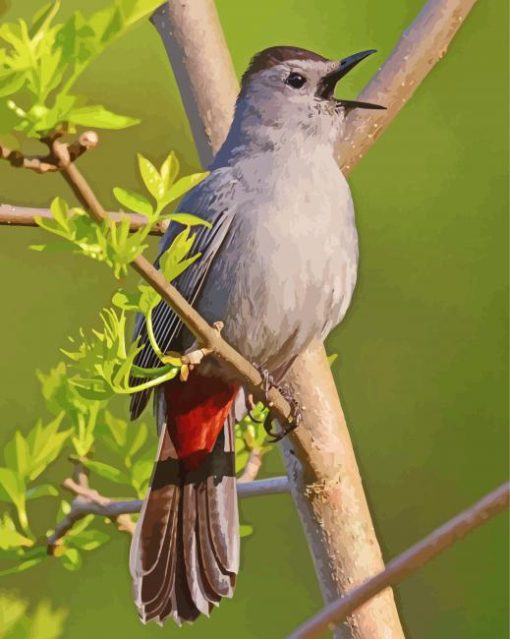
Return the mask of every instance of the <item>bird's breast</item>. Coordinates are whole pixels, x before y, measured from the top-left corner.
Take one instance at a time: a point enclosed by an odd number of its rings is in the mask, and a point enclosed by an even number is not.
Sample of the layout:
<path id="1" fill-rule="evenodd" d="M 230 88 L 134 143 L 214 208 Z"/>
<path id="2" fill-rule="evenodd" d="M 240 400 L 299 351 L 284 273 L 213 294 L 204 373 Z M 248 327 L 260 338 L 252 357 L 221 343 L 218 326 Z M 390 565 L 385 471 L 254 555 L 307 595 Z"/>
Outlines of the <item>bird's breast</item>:
<path id="1" fill-rule="evenodd" d="M 342 319 L 351 298 L 356 278 L 358 248 L 351 196 L 346 182 L 332 161 L 334 172 L 314 167 L 306 175 L 290 180 L 287 172 L 278 179 L 268 177 L 266 186 L 256 185 L 245 191 L 245 197 L 236 216 L 230 240 L 209 279 L 216 280 L 216 299 L 224 312 L 215 319 L 222 318 L 225 324 L 225 337 L 247 357 L 272 369 L 276 369 L 299 353 L 314 336 L 323 336 Z M 210 296 L 208 304 L 215 304 Z"/>

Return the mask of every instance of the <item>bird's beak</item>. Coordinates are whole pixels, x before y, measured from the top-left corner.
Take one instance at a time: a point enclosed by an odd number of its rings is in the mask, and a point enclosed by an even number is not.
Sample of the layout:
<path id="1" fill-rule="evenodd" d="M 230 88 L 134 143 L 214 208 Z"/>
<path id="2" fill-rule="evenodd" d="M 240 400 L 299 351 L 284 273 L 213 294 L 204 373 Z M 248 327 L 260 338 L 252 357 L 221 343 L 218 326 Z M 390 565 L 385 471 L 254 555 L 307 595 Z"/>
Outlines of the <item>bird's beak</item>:
<path id="1" fill-rule="evenodd" d="M 343 59 L 339 62 L 338 67 L 323 78 L 320 84 L 318 92 L 318 96 L 324 99 L 334 99 L 333 94 L 337 83 L 358 64 L 364 59 L 377 51 L 373 49 L 360 52 Z M 350 109 L 355 108 L 380 109 L 387 108 L 381 105 L 358 101 L 351 100 L 335 99 L 337 105 Z"/>

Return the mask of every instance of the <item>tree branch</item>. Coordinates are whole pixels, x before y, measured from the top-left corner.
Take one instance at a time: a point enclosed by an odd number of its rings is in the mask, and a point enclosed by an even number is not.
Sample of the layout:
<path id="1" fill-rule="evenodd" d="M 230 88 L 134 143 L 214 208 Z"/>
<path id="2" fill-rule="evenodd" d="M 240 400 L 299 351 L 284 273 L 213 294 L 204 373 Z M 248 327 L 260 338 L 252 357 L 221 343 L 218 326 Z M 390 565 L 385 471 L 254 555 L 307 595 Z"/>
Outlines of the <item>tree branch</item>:
<path id="1" fill-rule="evenodd" d="M 143 502 L 142 500 L 112 500 L 92 489 L 79 483 L 70 477 L 63 482 L 62 486 L 74 494 L 75 498 L 72 502 L 70 511 L 63 520 L 56 525 L 54 533 L 46 541 L 50 555 L 54 548 L 59 542 L 72 528 L 77 522 L 88 515 L 95 515 L 109 518 L 115 521 L 120 530 L 133 533 L 134 523 L 128 515 L 140 512 Z M 237 488 L 238 497 L 243 498 L 279 494 L 285 494 L 289 492 L 288 478 L 284 476 L 238 483 Z"/>
<path id="2" fill-rule="evenodd" d="M 237 484 L 242 483 L 250 482 L 255 480 L 259 472 L 262 465 L 262 459 L 263 455 L 261 449 L 257 447 L 250 449 L 249 457 L 245 467 L 243 471 L 237 480 Z"/>
<path id="3" fill-rule="evenodd" d="M 430 561 L 447 548 L 506 509 L 509 505 L 510 483 L 505 483 L 469 508 L 445 523 L 406 551 L 389 562 L 384 570 L 353 590 L 337 601 L 330 604 L 288 636 L 288 639 L 315 639 L 332 630 L 333 626 L 345 620 L 353 611 L 390 586 L 395 585 Z"/>
<path id="4" fill-rule="evenodd" d="M 348 174 L 363 157 L 407 102 L 437 62 L 445 56 L 450 43 L 477 0 L 429 0 L 415 20 L 403 34 L 395 49 L 378 72 L 360 94 L 358 99 L 385 105 L 387 110 L 372 110 L 364 113 L 361 109 L 351 111 L 346 120 L 345 131 L 336 148 L 337 161 L 343 173 Z"/>
<path id="5" fill-rule="evenodd" d="M 6 204 L 0 204 L 0 225 L 37 227 L 35 220 L 36 216 L 48 219 L 53 219 L 52 213 L 48 209 L 44 209 L 28 207 L 19 207 Z M 145 217 L 141 215 L 115 212 L 107 212 L 108 217 L 115 221 L 120 221 L 121 218 L 127 216 L 130 218 L 130 230 L 133 232 L 145 227 L 147 222 Z M 150 234 L 158 236 L 163 234 L 169 223 L 165 220 L 157 224 L 151 229 Z"/>

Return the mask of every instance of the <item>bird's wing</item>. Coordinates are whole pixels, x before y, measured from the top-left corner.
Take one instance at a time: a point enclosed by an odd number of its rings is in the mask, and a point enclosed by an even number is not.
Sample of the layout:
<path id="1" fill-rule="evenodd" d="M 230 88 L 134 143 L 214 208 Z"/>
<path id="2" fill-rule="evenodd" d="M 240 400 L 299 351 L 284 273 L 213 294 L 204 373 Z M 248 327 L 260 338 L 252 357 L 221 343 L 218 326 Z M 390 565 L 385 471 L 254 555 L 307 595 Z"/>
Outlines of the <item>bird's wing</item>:
<path id="1" fill-rule="evenodd" d="M 234 211 L 231 205 L 236 182 L 229 169 L 218 169 L 196 187 L 184 198 L 179 207 L 180 211 L 193 214 L 211 223 L 213 228 L 199 227 L 193 247 L 194 252 L 201 252 L 201 257 L 183 272 L 173 283 L 190 304 L 194 303 L 202 287 L 213 260 L 221 246 L 226 239 L 233 220 Z M 168 305 L 162 300 L 154 310 L 152 315 L 154 334 L 159 347 L 164 352 L 179 349 L 178 342 L 183 326 L 182 321 Z M 148 342 L 144 317 L 138 316 L 134 332 L 133 341 L 139 337 L 143 349 L 136 358 L 135 364 L 142 367 L 151 368 L 159 366 L 160 361 Z M 152 391 L 148 390 L 133 394 L 130 407 L 132 419 L 136 419 L 144 409 Z M 178 224 L 172 223 L 160 243 L 159 257 L 166 251 L 182 228 Z M 132 383 L 140 381 L 133 378 Z"/>

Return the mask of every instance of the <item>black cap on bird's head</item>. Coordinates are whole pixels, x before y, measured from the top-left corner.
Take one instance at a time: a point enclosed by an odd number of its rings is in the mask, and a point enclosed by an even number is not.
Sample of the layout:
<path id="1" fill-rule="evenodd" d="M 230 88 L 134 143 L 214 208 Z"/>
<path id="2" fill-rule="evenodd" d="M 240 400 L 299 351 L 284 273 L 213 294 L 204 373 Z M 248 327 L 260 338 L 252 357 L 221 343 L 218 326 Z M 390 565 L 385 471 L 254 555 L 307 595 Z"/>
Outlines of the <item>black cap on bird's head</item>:
<path id="1" fill-rule="evenodd" d="M 381 105 L 353 100 L 338 99 L 334 98 L 334 93 L 337 83 L 361 61 L 377 51 L 371 49 L 349 56 L 338 61 L 333 61 L 311 51 L 297 47 L 285 46 L 276 46 L 264 50 L 254 56 L 242 79 L 242 86 L 244 90 L 259 73 L 276 68 L 283 70 L 280 76 L 281 82 L 287 87 L 296 91 L 311 92 L 315 99 L 333 101 L 338 105 L 350 110 L 354 108 L 379 109 L 386 109 Z"/>

